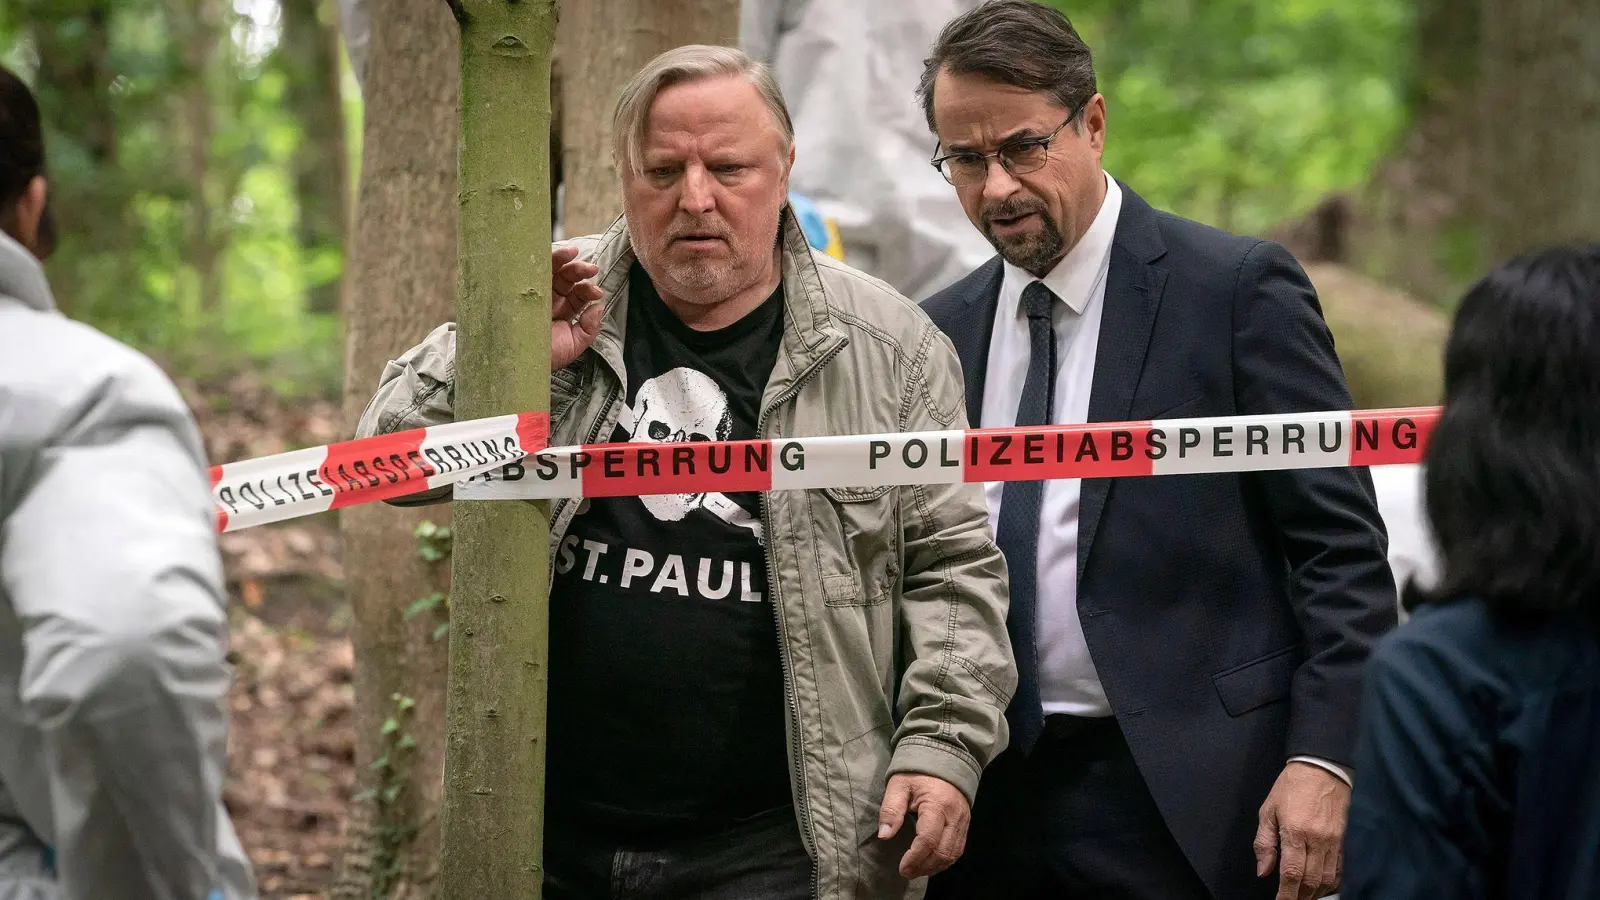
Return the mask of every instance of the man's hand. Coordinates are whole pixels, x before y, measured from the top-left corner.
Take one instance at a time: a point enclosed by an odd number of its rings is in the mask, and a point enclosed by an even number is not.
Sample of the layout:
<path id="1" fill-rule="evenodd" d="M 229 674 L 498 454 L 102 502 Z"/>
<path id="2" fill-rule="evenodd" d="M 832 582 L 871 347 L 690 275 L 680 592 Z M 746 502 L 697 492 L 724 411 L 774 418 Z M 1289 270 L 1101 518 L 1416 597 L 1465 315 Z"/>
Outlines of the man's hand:
<path id="1" fill-rule="evenodd" d="M 1254 843 L 1258 876 L 1265 877 L 1278 868 L 1280 885 L 1276 900 L 1312 900 L 1334 893 L 1341 876 L 1342 841 L 1352 789 L 1334 774 L 1318 766 L 1298 761 L 1287 764 L 1260 810 L 1258 831 Z"/>
<path id="2" fill-rule="evenodd" d="M 577 259 L 579 251 L 574 247 L 552 249 L 553 294 L 552 303 L 551 372 L 565 368 L 594 343 L 599 333 L 604 314 L 603 294 L 597 285 L 588 280 L 599 273 L 597 266 Z"/>
<path id="3" fill-rule="evenodd" d="M 948 782 L 933 776 L 902 773 L 889 778 L 880 813 L 879 839 L 890 839 L 898 833 L 908 811 L 916 815 L 916 837 L 899 865 L 900 876 L 910 879 L 937 874 L 952 865 L 963 853 L 970 816 L 970 806 L 964 795 Z"/>

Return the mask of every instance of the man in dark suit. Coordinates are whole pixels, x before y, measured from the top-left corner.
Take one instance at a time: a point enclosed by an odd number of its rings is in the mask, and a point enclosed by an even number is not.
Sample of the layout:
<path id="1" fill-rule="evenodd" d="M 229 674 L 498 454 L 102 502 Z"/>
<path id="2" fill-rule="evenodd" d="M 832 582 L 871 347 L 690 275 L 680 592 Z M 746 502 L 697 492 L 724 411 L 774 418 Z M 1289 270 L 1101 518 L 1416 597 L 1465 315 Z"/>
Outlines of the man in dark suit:
<path id="1" fill-rule="evenodd" d="M 988 501 L 1012 577 L 1010 624 L 1020 681 L 1010 709 L 1011 747 L 984 774 L 965 858 L 931 887 L 933 897 L 1235 898 L 1324 896 L 1337 886 L 1363 665 L 1375 640 L 1397 622 L 1396 595 L 1370 475 L 1347 469 L 990 484 Z M 935 163 L 1000 255 L 923 305 L 957 347 L 965 372 L 969 420 L 985 427 L 1349 409 L 1352 401 L 1312 286 L 1290 254 L 1275 244 L 1233 236 L 1155 209 L 1100 168 L 1107 121 L 1089 50 L 1060 12 L 1025 0 L 995 0 L 952 20 L 931 52 L 920 94 L 939 144 Z"/>

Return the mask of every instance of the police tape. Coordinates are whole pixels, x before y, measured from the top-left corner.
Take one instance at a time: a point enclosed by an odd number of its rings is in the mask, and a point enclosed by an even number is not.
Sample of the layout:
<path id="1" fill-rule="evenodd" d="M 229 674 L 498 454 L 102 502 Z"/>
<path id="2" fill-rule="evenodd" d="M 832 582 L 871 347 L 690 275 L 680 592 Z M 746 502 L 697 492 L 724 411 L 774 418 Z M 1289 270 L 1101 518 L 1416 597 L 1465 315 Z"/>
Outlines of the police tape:
<path id="1" fill-rule="evenodd" d="M 392 499 L 449 485 L 465 478 L 504 469 L 547 445 L 548 415 L 530 413 L 473 420 L 343 442 L 212 467 L 211 476 L 218 531 L 227 532 L 369 502 Z"/>
<path id="2" fill-rule="evenodd" d="M 543 499 L 674 494 L 695 496 L 697 505 L 716 504 L 725 493 L 803 489 L 867 489 L 920 484 L 1201 474 L 1418 463 L 1438 413 L 1437 407 L 1176 419 L 1083 425 L 786 438 L 721 442 L 608 444 L 544 448 L 548 420 L 538 415 L 511 416 L 463 422 L 315 448 L 218 467 L 212 474 L 221 530 L 230 531 L 365 502 L 396 498 L 452 483 L 457 500 Z"/>

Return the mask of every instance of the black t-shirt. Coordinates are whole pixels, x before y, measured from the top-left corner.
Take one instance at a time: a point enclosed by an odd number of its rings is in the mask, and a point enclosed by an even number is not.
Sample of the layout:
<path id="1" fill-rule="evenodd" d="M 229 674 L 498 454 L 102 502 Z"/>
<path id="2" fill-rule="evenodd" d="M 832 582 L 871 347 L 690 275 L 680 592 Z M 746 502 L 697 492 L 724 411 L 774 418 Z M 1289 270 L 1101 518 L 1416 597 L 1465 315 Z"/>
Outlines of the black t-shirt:
<path id="1" fill-rule="evenodd" d="M 558 550 L 551 596 L 547 802 L 552 816 L 591 826 L 622 838 L 646 839 L 712 831 L 791 802 L 786 753 L 784 692 L 773 603 L 768 595 L 759 493 L 594 498 L 573 520 Z M 761 398 L 778 353 L 783 317 L 782 287 L 740 321 L 716 331 L 694 331 L 668 309 L 637 264 L 630 274 L 625 356 L 630 396 L 611 441 L 664 442 L 749 439 L 756 436 Z"/>

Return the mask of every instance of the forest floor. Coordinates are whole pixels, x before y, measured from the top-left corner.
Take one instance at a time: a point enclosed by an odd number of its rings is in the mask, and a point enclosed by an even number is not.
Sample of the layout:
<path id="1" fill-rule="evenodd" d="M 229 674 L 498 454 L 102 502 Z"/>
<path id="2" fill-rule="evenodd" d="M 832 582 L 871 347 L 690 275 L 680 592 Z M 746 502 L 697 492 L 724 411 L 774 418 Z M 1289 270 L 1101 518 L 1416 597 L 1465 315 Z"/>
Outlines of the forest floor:
<path id="1" fill-rule="evenodd" d="M 355 783 L 352 655 L 336 518 L 325 513 L 276 526 L 259 527 L 223 535 L 221 541 L 230 600 L 231 642 L 234 664 L 225 802 L 256 871 L 262 898 L 322 898 L 333 881 Z M 178 380 L 201 426 L 210 460 L 217 464 L 340 440 L 340 410 L 335 401 L 284 398 L 246 374 L 217 385 Z"/>

